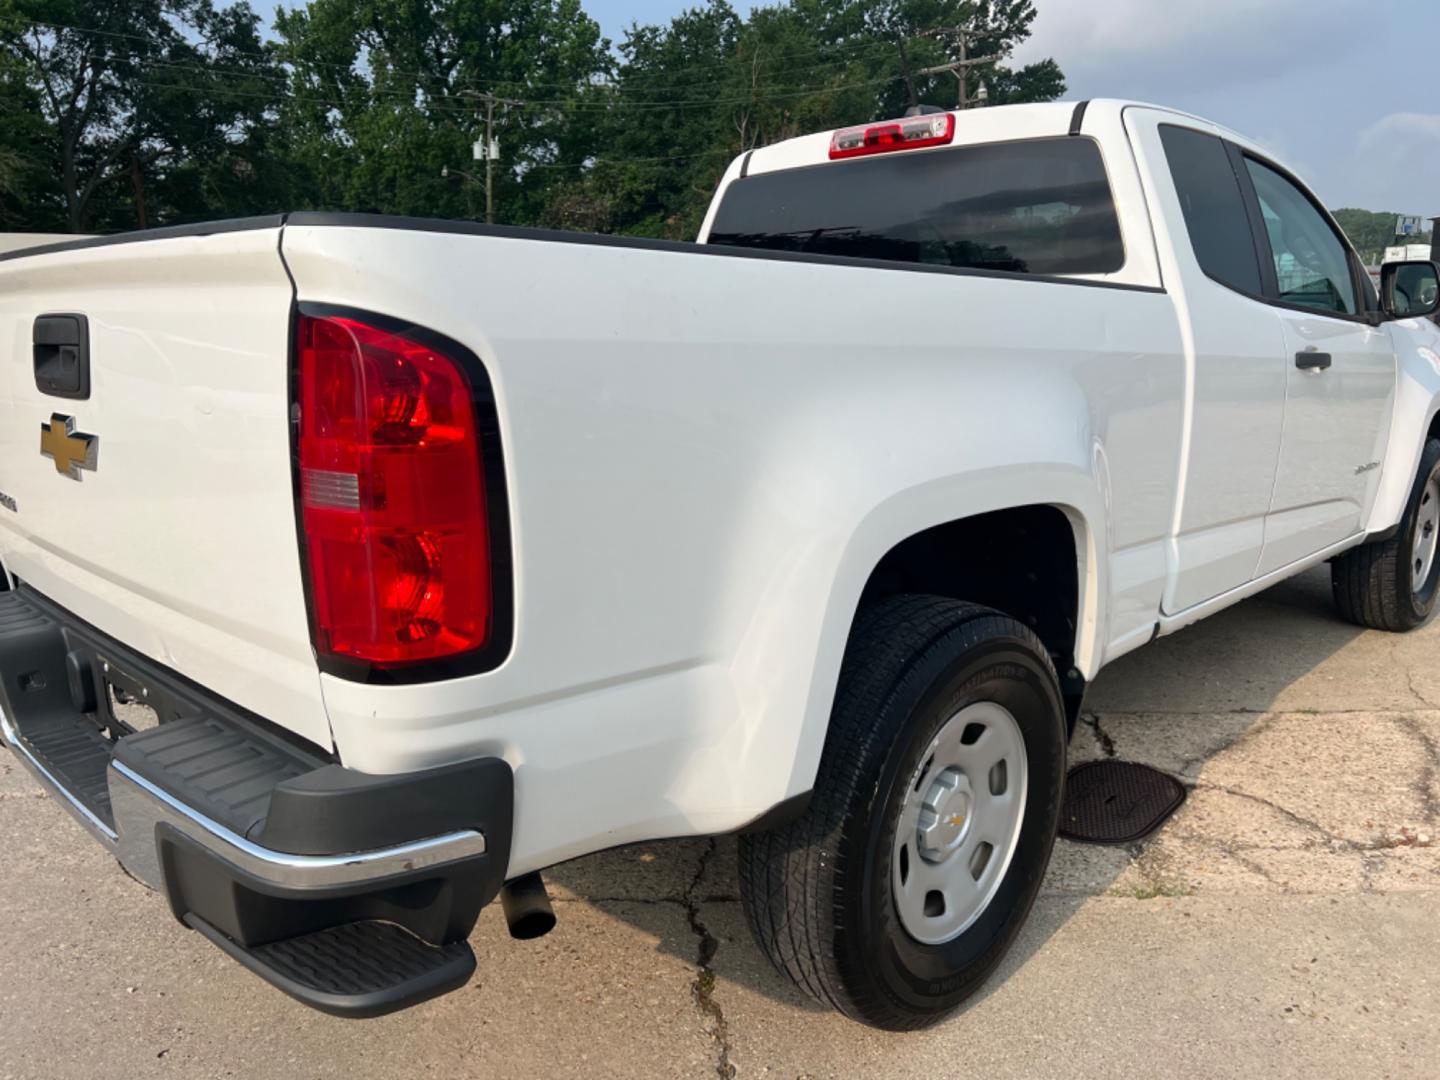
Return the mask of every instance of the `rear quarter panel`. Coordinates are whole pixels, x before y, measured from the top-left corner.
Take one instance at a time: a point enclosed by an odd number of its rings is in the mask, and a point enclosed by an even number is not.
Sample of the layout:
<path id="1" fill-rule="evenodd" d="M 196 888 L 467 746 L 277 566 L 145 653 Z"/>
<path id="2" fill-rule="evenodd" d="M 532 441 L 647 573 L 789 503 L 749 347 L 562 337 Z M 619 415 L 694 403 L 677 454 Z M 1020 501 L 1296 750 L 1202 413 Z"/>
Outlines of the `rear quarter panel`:
<path id="1" fill-rule="evenodd" d="M 371 771 L 399 771 L 493 752 L 516 766 L 517 802 L 512 875 L 621 842 L 734 829 L 813 782 L 846 636 L 869 571 L 893 544 L 931 525 L 995 508 L 1041 502 L 1064 507 L 1076 530 L 1086 592 L 1080 633 L 1085 666 L 1097 667 L 1109 637 L 1134 630 L 1109 624 L 1109 553 L 1140 552 L 1123 587 L 1138 598 L 1128 619 L 1152 619 L 1163 579 L 1163 538 L 1172 508 L 1183 370 L 1175 311 L 1162 293 L 486 235 L 300 224 L 287 225 L 282 247 L 302 301 L 336 303 L 413 320 L 468 345 L 486 363 L 499 400 L 515 547 L 516 631 L 510 658 L 491 673 L 428 686 L 372 687 L 324 677 L 324 698 L 345 763 Z"/>

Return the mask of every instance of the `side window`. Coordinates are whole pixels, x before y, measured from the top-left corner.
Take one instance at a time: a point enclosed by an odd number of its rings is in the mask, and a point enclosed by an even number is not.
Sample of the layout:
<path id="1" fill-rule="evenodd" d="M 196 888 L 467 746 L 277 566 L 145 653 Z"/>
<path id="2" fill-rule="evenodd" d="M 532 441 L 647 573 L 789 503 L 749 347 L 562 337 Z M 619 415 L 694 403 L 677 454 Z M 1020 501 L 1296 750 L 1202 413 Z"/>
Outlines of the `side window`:
<path id="1" fill-rule="evenodd" d="M 1202 270 L 1212 278 L 1232 288 L 1257 296 L 1263 294 L 1260 268 L 1239 182 L 1222 141 L 1213 135 L 1170 125 L 1161 125 L 1160 134 L 1194 251 Z"/>
<path id="2" fill-rule="evenodd" d="M 1257 161 L 1246 158 L 1246 165 L 1253 182 L 1272 250 L 1278 286 L 1278 300 L 1324 312 L 1353 315 L 1359 310 L 1347 249 L 1325 218 L 1306 195 L 1284 176 Z"/>

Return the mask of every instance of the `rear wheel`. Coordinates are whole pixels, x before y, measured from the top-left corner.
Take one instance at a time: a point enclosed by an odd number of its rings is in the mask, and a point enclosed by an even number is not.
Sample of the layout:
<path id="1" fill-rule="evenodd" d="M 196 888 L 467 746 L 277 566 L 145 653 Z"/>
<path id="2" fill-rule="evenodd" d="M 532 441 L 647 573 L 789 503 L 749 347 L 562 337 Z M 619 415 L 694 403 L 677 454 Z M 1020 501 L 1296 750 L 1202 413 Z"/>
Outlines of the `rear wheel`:
<path id="1" fill-rule="evenodd" d="M 1399 632 L 1416 628 L 1428 620 L 1434 610 L 1440 587 L 1440 559 L 1436 558 L 1440 539 L 1440 440 L 1430 439 L 1425 444 L 1417 477 L 1398 532 L 1388 540 L 1363 544 L 1332 561 L 1332 588 L 1339 612 L 1348 620 L 1364 627 Z"/>
<path id="2" fill-rule="evenodd" d="M 812 801 L 801 819 L 775 830 L 740 838 L 741 895 L 752 932 L 778 969 L 808 993 L 857 1020 L 888 1029 L 916 1029 L 943 1018 L 975 991 L 997 966 L 1029 913 L 1050 857 L 1057 826 L 1064 771 L 1066 721 L 1058 680 L 1042 644 L 1023 624 L 990 609 L 935 597 L 903 596 L 884 600 L 861 615 L 849 642 Z"/>

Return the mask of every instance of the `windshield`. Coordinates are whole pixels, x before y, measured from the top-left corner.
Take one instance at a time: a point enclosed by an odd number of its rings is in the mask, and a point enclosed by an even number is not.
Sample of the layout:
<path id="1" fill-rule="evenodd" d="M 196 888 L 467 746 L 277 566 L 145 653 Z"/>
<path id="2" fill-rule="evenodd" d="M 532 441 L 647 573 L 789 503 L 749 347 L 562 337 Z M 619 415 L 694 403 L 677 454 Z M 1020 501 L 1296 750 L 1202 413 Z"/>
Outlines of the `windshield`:
<path id="1" fill-rule="evenodd" d="M 730 184 L 718 211 L 707 243 L 880 260 L 1049 275 L 1114 273 L 1124 266 L 1124 250 L 1114 203 L 1098 147 L 1089 138 L 1057 138 L 888 155 L 751 176 Z"/>

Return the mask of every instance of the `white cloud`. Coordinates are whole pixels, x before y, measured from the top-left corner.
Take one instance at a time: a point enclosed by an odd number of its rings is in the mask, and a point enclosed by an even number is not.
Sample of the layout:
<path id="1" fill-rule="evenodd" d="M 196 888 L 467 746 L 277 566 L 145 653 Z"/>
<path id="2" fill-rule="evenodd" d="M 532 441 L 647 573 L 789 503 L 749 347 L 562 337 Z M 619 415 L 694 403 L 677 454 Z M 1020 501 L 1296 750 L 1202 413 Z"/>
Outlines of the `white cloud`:
<path id="1" fill-rule="evenodd" d="M 1409 112 L 1398 112 L 1387 115 L 1360 133 L 1359 144 L 1362 151 L 1377 145 L 1385 145 L 1400 142 L 1419 143 L 1422 147 L 1427 143 L 1440 143 L 1440 114 L 1428 114 Z"/>
<path id="2" fill-rule="evenodd" d="M 1349 184 L 1377 209 L 1432 215 L 1440 213 L 1440 114 L 1401 112 L 1389 113 L 1361 131 L 1355 141 L 1355 151 L 1348 164 Z"/>
<path id="3" fill-rule="evenodd" d="M 1032 37 L 1017 50 L 1015 59 L 1023 63 L 1053 55 L 1067 75 L 1073 88 L 1084 97 L 1096 92 L 1132 97 L 1209 85 L 1242 72 L 1247 78 L 1273 78 L 1288 70 L 1336 61 L 1336 45 L 1344 42 L 1370 9 L 1367 0 L 1038 0 Z M 1125 93 L 1126 85 L 1139 87 L 1137 92 Z"/>
<path id="4" fill-rule="evenodd" d="M 1414 110 L 1435 108 L 1433 65 L 1426 62 L 1440 33 L 1440 3 L 1432 0 L 1037 0 L 1033 35 L 1014 55 L 1019 64 L 1053 56 L 1066 76 L 1070 99 L 1113 97 L 1154 102 L 1204 116 L 1268 144 L 1333 206 L 1440 213 L 1440 115 Z M 1396 55 L 1422 58 L 1395 62 Z"/>

